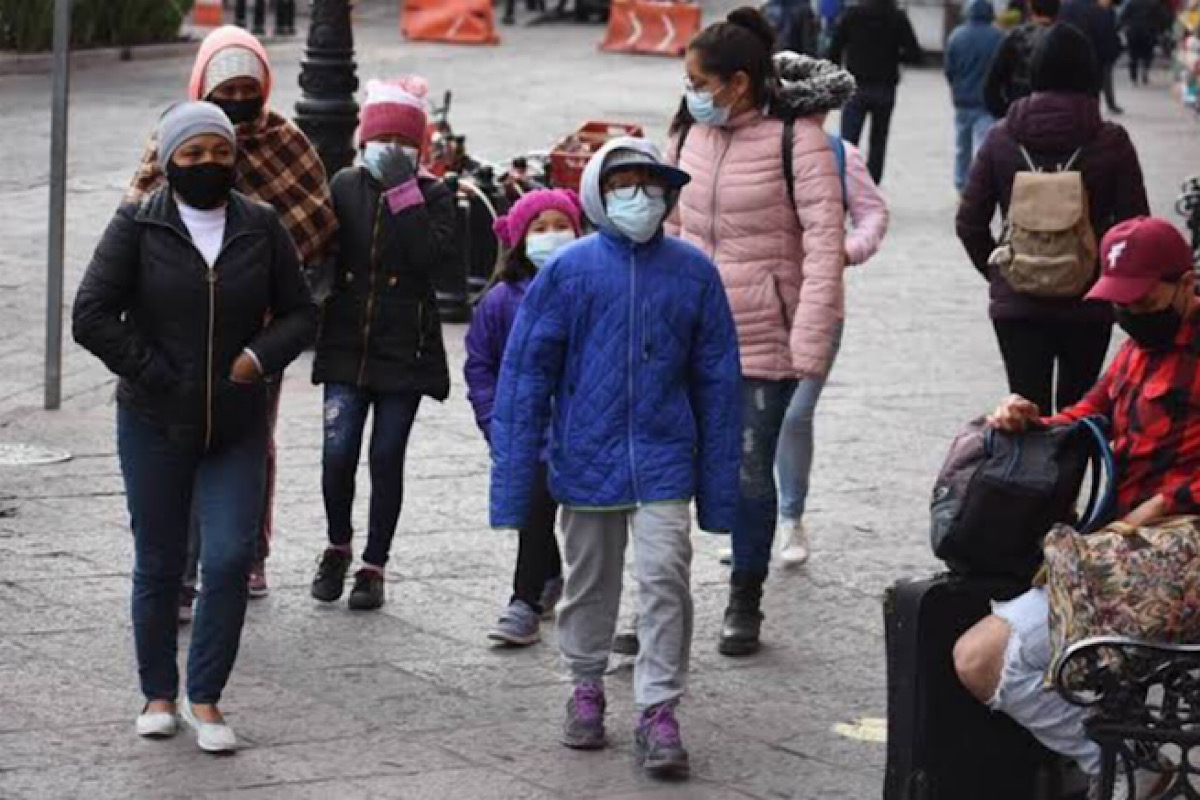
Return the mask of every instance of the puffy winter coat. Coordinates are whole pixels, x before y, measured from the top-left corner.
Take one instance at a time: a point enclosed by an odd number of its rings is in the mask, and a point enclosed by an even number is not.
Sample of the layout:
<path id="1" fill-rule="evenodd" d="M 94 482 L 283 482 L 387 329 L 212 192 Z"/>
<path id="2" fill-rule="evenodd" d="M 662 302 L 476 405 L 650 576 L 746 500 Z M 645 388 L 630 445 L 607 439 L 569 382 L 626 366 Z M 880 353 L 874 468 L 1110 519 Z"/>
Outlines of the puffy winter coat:
<path id="1" fill-rule="evenodd" d="M 551 494 L 564 506 L 592 510 L 630 509 L 646 503 L 696 499 L 701 528 L 712 531 L 731 531 L 735 515 L 741 443 L 740 386 L 736 332 L 720 279 L 710 260 L 692 246 L 662 234 L 638 246 L 612 228 L 605 211 L 600 182 L 601 165 L 611 145 L 591 160 L 583 179 L 584 210 L 601 231 L 565 247 L 538 273 L 521 305 L 506 348 L 492 419 L 491 523 L 497 527 L 518 527 L 525 521 L 533 494 L 544 431 L 551 426 L 549 470 Z M 643 142 L 637 148 L 657 157 L 654 146 Z"/>
<path id="2" fill-rule="evenodd" d="M 851 229 L 847 232 L 845 242 L 846 266 L 863 265 L 879 251 L 888 230 L 890 219 L 890 212 L 885 199 L 871 176 L 866 162 L 859 149 L 849 142 L 843 142 L 846 154 L 846 210 L 851 222 Z"/>
<path id="3" fill-rule="evenodd" d="M 831 367 L 836 330 L 843 316 L 844 206 L 837 162 L 825 132 L 814 117 L 795 120 L 793 156 L 795 208 L 790 201 L 783 172 L 783 122 L 753 110 L 735 117 L 726 128 L 694 124 L 679 155 L 679 164 L 694 180 L 683 190 L 677 220 L 680 235 L 715 260 L 732 307 L 738 331 L 743 373 L 748 377 L 772 380 L 794 379 L 799 375 L 824 376 Z"/>
<path id="4" fill-rule="evenodd" d="M 383 200 L 382 185 L 362 166 L 341 170 L 330 187 L 339 221 L 339 252 L 330 295 L 322 310 L 322 321 L 313 368 L 314 383 L 340 382 L 386 393 L 416 393 L 443 400 L 449 395 L 450 378 L 433 286 L 433 273 L 438 266 L 456 258 L 454 202 L 451 191 L 438 181 L 422 177 L 419 182 L 419 201 L 395 211 Z"/>
<path id="5" fill-rule="evenodd" d="M 999 320 L 1028 319 L 1044 320 L 1111 319 L 1111 305 L 1072 299 L 1044 298 L 1018 293 L 987 262 L 997 243 L 992 223 L 997 207 L 1006 216 L 1016 173 L 1028 169 L 1019 148 L 1024 145 L 1040 168 L 1051 168 L 1066 163 L 1077 149 L 1083 148 L 1077 161 L 1088 196 L 1092 224 L 1098 238 L 1120 221 L 1150 213 L 1138 155 L 1126 131 L 1118 125 L 1102 121 L 1097 98 L 1081 94 L 1061 93 L 1036 93 L 1012 105 L 1005 120 L 993 127 L 972 166 L 957 216 L 957 233 L 975 267 L 990 283 L 990 316 Z"/>
<path id="6" fill-rule="evenodd" d="M 212 268 L 193 243 L 170 190 L 163 187 L 136 204 L 123 204 L 109 225 L 87 269 L 73 306 L 73 330 L 76 341 L 103 361 L 120 378 L 116 400 L 165 433 L 178 446 L 195 452 L 214 452 L 266 426 L 267 388 L 264 383 L 242 384 L 229 380 L 231 366 L 245 348 L 251 350 L 264 371 L 264 381 L 274 381 L 314 338 L 317 315 L 292 242 L 275 211 L 234 192 L 229 201 L 223 245 Z"/>
<path id="7" fill-rule="evenodd" d="M 465 341 L 467 356 L 464 373 L 468 389 L 468 399 L 472 406 L 478 426 L 485 436 L 489 436 L 497 382 L 508 338 L 518 310 L 532 280 L 526 279 L 515 283 L 499 281 L 487 292 L 475 310 Z"/>

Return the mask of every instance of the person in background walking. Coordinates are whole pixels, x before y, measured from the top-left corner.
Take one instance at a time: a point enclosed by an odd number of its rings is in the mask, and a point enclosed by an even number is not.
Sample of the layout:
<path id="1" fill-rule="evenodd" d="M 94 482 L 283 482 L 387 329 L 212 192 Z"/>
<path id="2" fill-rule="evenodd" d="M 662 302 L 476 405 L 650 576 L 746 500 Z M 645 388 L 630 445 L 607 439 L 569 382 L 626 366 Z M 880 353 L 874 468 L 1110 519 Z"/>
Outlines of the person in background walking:
<path id="1" fill-rule="evenodd" d="M 1003 119 L 1012 103 L 1032 93 L 1030 74 L 1032 57 L 1042 34 L 1054 24 L 1059 12 L 1060 0 L 1030 0 L 1030 20 L 1008 32 L 999 45 L 985 79 L 984 94 L 986 110 L 996 119 Z"/>
<path id="2" fill-rule="evenodd" d="M 804 95 L 783 94 L 772 57 L 773 37 L 767 21 L 754 8 L 739 8 L 724 21 L 709 26 L 691 42 L 687 55 L 688 90 L 671 132 L 679 166 L 694 178 L 682 194 L 678 217 L 670 227 L 716 261 L 736 320 L 742 367 L 743 444 L 737 519 L 732 533 L 733 559 L 729 598 L 719 643 L 719 652 L 731 656 L 750 655 L 760 648 L 762 588 L 767 577 L 777 525 L 778 502 L 775 466 L 780 433 L 799 380 L 822 381 L 831 368 L 843 319 L 843 275 L 845 256 L 844 201 L 836 155 L 817 115 L 802 116 Z"/>
<path id="3" fill-rule="evenodd" d="M 293 36 L 295 32 L 295 0 L 272 0 L 276 13 L 276 36 Z M 253 33 L 257 36 L 266 35 L 266 17 L 268 0 L 251 0 L 253 4 Z M 243 28 L 247 28 L 247 10 L 248 0 L 236 0 L 235 7 L 235 24 Z"/>
<path id="4" fill-rule="evenodd" d="M 159 159 L 168 183 L 137 203 L 123 203 L 99 244 L 78 291 L 73 312 L 74 338 L 118 376 L 117 445 L 134 537 L 133 624 L 141 688 L 147 702 L 135 726 L 142 737 L 167 737 L 178 732 L 178 711 L 197 731 L 199 747 L 212 753 L 236 750 L 237 738 L 217 707 L 236 658 L 247 604 L 248 582 L 264 502 L 269 396 L 267 388 L 313 339 L 318 319 L 293 243 L 275 211 L 233 190 L 237 141 L 233 125 L 217 106 L 200 101 L 175 105 L 161 118 L 157 136 Z M 187 699 L 179 709 L 176 616 L 188 545 L 187 530 L 194 508 L 203 538 L 203 582 L 188 662 Z"/>
<path id="5" fill-rule="evenodd" d="M 868 154 L 868 166 L 875 184 L 882 184 L 891 119 L 895 106 L 901 64 L 920 65 L 923 56 L 907 14 L 896 6 L 894 0 L 862 0 L 861 4 L 847 8 L 836 28 L 827 57 L 835 63 L 845 65 L 858 82 L 858 92 L 842 111 L 842 138 L 858 146 L 868 116 L 871 127 Z"/>
<path id="6" fill-rule="evenodd" d="M 820 22 L 812 7 L 811 0 L 771 0 L 763 6 L 763 13 L 771 23 L 777 34 L 777 46 L 779 50 L 812 56 L 818 55 L 819 48 Z"/>
<path id="7" fill-rule="evenodd" d="M 240 28 L 225 25 L 206 36 L 195 60 L 187 93 L 192 100 L 207 100 L 219 105 L 233 123 L 238 138 L 235 189 L 255 200 L 272 206 L 280 216 L 306 268 L 315 268 L 327 259 L 338 230 L 321 158 L 305 135 L 294 124 L 268 107 L 274 78 L 265 49 L 255 37 Z M 255 562 L 249 578 L 252 598 L 269 593 L 265 565 L 274 535 L 273 513 L 277 463 L 274 432 L 283 381 L 270 384 L 270 431 L 267 455 L 266 495 Z M 135 203 L 161 187 L 167 180 L 157 152 L 157 140 L 152 136 L 125 199 Z M 195 583 L 198 543 L 192 543 L 187 582 L 179 604 L 181 622 L 190 618 Z"/>
<path id="8" fill-rule="evenodd" d="M 327 604 L 340 599 L 353 557 L 352 512 L 362 441 L 369 412 L 373 415 L 370 448 L 371 492 L 367 542 L 348 602 L 353 610 L 376 610 L 385 603 L 385 570 L 402 507 L 406 454 L 410 435 L 423 395 L 443 402 L 449 394 L 450 378 L 432 279 L 438 265 L 456 258 L 455 197 L 443 183 L 418 171 L 427 131 L 426 82 L 412 76 L 391 82 L 369 81 L 360 125 L 361 163 L 341 170 L 330 185 L 340 223 L 340 246 L 331 295 L 325 303 L 313 367 L 313 382 L 324 385 L 324 438 L 322 476 L 328 540 L 311 587 L 312 597 Z"/>
<path id="9" fill-rule="evenodd" d="M 1117 104 L 1113 79 L 1114 66 L 1120 55 L 1121 44 L 1117 29 L 1116 17 L 1111 0 L 1066 0 L 1060 10 L 1059 21 L 1071 24 L 1083 32 L 1091 44 L 1099 64 L 1101 83 L 1108 111 L 1112 114 L 1123 114 L 1123 109 Z"/>
<path id="10" fill-rule="evenodd" d="M 818 6 L 821 28 L 819 43 L 818 56 L 827 57 L 837 23 L 843 11 L 844 4 L 843 0 L 818 0 Z"/>
<path id="11" fill-rule="evenodd" d="M 1075 404 L 1096 381 L 1108 350 L 1113 319 L 1110 305 L 1076 298 L 1045 298 L 1016 292 L 988 261 L 997 244 L 990 225 L 998 205 L 1006 219 L 1016 173 L 1029 170 L 1022 148 L 1038 168 L 1052 169 L 1071 162 L 1082 175 L 1094 230 L 1098 238 L 1119 222 L 1150 213 L 1138 155 L 1123 127 L 1101 121 L 1098 98 L 1101 77 L 1094 53 L 1085 36 L 1071 24 L 1056 24 L 1046 32 L 1032 58 L 1032 95 L 1014 104 L 1003 122 L 994 127 L 974 163 L 957 217 L 957 233 L 974 266 L 990 284 L 990 313 L 1005 364 L 1010 390 L 1032 401 L 1046 415 Z"/>
<path id="12" fill-rule="evenodd" d="M 506 215 L 495 222 L 495 232 L 505 251 L 492 283 L 476 309 L 466 339 L 467 358 L 464 373 L 477 424 L 489 443 L 491 421 L 505 348 L 518 309 L 535 275 L 558 251 L 579 237 L 582 227 L 580 202 L 574 192 L 558 190 L 537 190 L 523 196 Z M 550 491 L 544 463 L 540 469 L 528 520 L 520 529 L 518 555 L 511 600 L 488 638 L 511 645 L 530 645 L 540 640 L 539 619 L 552 614 L 563 590 L 561 559 L 555 532 L 558 508 Z"/>
<path id="13" fill-rule="evenodd" d="M 956 189 L 961 195 L 971 162 L 995 121 L 985 106 L 984 87 L 989 68 L 1004 36 L 994 25 L 994 11 L 990 0 L 973 0 L 967 8 L 967 21 L 953 32 L 948 42 L 944 62 L 944 70 L 950 84 L 955 108 L 956 152 L 954 180 Z"/>
<path id="14" fill-rule="evenodd" d="M 506 350 L 491 426 L 493 461 L 490 502 L 492 526 L 505 529 L 527 525 L 538 491 L 546 429 L 551 426 L 549 468 L 552 495 L 563 504 L 564 552 L 567 564 L 565 599 L 558 620 L 558 638 L 574 684 L 561 741 L 567 748 L 594 749 L 606 746 L 604 677 L 618 617 L 627 538 L 633 536 L 640 650 L 634 670 L 634 698 L 640 714 L 634 737 L 636 758 L 652 776 L 683 777 L 690 767 L 675 713 L 687 681 L 693 625 L 693 602 L 690 588 L 692 499 L 703 531 L 726 532 L 735 522 L 740 439 L 738 345 L 728 301 L 713 262 L 697 249 L 663 233 L 663 225 L 689 175 L 664 163 L 656 147 L 642 139 L 623 137 L 610 141 L 589 162 L 582 180 L 584 208 L 600 232 L 567 247 L 541 271 L 522 302 Z"/>
<path id="15" fill-rule="evenodd" d="M 824 378 L 806 378 L 799 381 L 785 415 L 778 445 L 776 469 L 778 475 L 780 559 L 785 566 L 798 566 L 807 562 L 810 552 L 810 533 L 804 523 L 815 446 L 814 415 L 825 384 Z M 847 267 L 864 263 L 874 256 L 882 244 L 889 224 L 889 213 L 886 201 L 871 178 L 864 159 L 856 147 L 833 137 L 833 144 L 843 151 L 839 160 L 844 204 L 851 228 L 845 239 L 845 263 Z M 775 59 L 780 79 L 780 96 L 787 99 L 797 116 L 812 117 L 823 126 L 828 113 L 841 107 L 854 94 L 854 80 L 848 73 L 830 62 L 778 54 Z M 834 345 L 834 358 L 841 344 L 842 329 L 839 325 Z"/>
<path id="16" fill-rule="evenodd" d="M 1164 14 L 1164 8 L 1160 0 L 1125 0 L 1119 16 L 1119 28 L 1124 31 L 1129 53 L 1129 65 L 1131 81 L 1135 86 L 1140 83 L 1144 85 L 1149 83 L 1150 71 L 1153 64 L 1158 44 L 1163 33 L 1170 25 L 1170 17 Z"/>

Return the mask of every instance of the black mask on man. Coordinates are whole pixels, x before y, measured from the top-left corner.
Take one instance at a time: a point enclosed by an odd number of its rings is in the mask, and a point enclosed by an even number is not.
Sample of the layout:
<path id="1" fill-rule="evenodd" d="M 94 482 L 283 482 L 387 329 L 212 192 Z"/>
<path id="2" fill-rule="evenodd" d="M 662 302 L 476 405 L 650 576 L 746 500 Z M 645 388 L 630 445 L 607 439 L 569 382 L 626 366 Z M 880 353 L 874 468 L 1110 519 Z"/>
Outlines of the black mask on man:
<path id="1" fill-rule="evenodd" d="M 234 125 L 238 125 L 255 121 L 260 115 L 264 107 L 264 101 L 261 97 L 241 100 L 212 100 L 213 103 L 219 106 Z"/>
<path id="2" fill-rule="evenodd" d="M 167 169 L 168 183 L 184 203 L 191 207 L 204 210 L 216 208 L 227 202 L 234 183 L 234 171 L 232 166 L 210 163 L 184 167 L 170 162 Z"/>
<path id="3" fill-rule="evenodd" d="M 1182 325 L 1182 318 L 1172 306 L 1160 311 L 1148 313 L 1135 313 L 1119 307 L 1116 311 L 1116 318 L 1119 325 L 1139 347 L 1145 350 L 1154 351 L 1168 349 L 1173 343 Z"/>

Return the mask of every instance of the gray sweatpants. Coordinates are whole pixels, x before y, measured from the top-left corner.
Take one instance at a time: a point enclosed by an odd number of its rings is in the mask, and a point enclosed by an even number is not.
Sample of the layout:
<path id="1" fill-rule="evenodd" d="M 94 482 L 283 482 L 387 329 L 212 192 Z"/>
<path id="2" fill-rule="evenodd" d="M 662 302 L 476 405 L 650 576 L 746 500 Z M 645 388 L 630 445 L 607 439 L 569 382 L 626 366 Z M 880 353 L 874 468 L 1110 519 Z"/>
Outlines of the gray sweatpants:
<path id="1" fill-rule="evenodd" d="M 690 585 L 690 569 L 692 557 L 690 505 L 685 503 L 656 503 L 628 511 L 583 511 L 563 509 L 565 575 L 564 604 L 559 608 L 557 625 L 560 647 L 574 682 L 602 681 L 607 666 L 619 613 L 626 542 L 632 529 L 638 606 L 636 615 L 639 650 L 634 669 L 634 697 L 639 710 L 680 698 L 684 692 L 690 657 L 694 613 Z"/>

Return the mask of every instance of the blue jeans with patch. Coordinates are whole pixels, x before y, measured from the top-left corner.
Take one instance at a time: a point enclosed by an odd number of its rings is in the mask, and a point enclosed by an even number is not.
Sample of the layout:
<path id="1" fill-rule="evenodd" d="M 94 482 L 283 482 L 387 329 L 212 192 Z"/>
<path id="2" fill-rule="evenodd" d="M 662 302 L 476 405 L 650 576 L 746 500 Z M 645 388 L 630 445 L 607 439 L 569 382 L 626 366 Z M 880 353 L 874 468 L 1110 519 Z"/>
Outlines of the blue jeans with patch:
<path id="1" fill-rule="evenodd" d="M 135 544 L 132 613 L 141 688 L 146 700 L 175 700 L 178 694 L 177 615 L 188 550 L 188 530 L 193 509 L 204 541 L 200 564 L 204 580 L 197 607 L 188 662 L 187 695 L 193 703 L 218 703 L 236 659 L 248 598 L 248 576 L 255 552 L 264 501 L 268 431 L 265 419 L 260 429 L 212 454 L 181 449 L 134 411 L 121 405 L 117 417 L 118 450 Z"/>
<path id="2" fill-rule="evenodd" d="M 374 414 L 369 453 L 371 488 L 367 544 L 362 558 L 365 563 L 382 568 L 388 560 L 403 501 L 404 468 L 409 437 L 421 400 L 420 395 L 408 393 L 379 393 L 347 384 L 328 383 L 324 391 L 324 433 L 322 486 L 327 518 L 329 543 L 338 546 L 349 546 L 354 532 L 351 519 L 362 440 L 369 411 Z"/>
<path id="3" fill-rule="evenodd" d="M 996 120 L 986 109 L 978 108 L 956 107 L 955 116 L 956 138 L 955 187 L 961 194 L 966 186 L 971 165 Z"/>
<path id="4" fill-rule="evenodd" d="M 795 380 L 779 381 L 745 378 L 742 382 L 743 430 L 742 460 L 739 481 L 739 494 L 735 523 L 732 533 L 733 567 L 735 572 L 764 577 L 768 571 L 777 521 L 778 503 L 775 469 L 777 449 L 785 415 L 797 386 Z"/>

